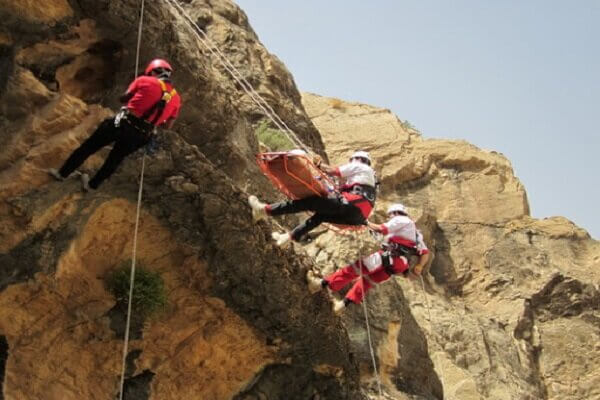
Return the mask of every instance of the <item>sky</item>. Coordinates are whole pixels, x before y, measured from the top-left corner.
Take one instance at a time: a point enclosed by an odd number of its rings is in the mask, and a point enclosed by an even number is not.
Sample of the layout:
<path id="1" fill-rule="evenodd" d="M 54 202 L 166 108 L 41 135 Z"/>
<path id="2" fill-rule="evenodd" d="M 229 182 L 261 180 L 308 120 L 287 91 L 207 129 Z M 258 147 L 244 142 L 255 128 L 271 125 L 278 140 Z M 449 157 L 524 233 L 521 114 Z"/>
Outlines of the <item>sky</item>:
<path id="1" fill-rule="evenodd" d="M 510 160 L 517 176 L 526 187 L 532 217 L 564 216 L 586 230 L 596 239 L 600 239 L 600 196 L 599 173 L 600 131 L 597 120 L 600 115 L 600 0 L 372 0 L 235 0 L 248 16 L 251 25 L 267 49 L 283 61 L 294 77 L 299 90 L 390 109 L 402 120 L 407 120 L 427 138 L 463 139 L 483 149 L 501 152 Z"/>

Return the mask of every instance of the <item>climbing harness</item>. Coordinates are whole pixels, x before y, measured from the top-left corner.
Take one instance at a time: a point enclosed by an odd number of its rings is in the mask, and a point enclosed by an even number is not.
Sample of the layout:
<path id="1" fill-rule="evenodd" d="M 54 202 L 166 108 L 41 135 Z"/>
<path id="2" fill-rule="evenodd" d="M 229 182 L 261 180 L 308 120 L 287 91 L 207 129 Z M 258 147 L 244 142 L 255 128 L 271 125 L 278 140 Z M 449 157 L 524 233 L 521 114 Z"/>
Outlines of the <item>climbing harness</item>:
<path id="1" fill-rule="evenodd" d="M 382 264 L 386 273 L 391 277 L 396 274 L 396 272 L 393 267 L 394 267 L 394 258 L 402 256 L 394 256 L 391 252 L 387 251 L 383 251 L 381 254 Z M 403 276 L 407 276 L 410 271 L 410 268 L 406 268 L 405 270 L 401 272 Z M 408 266 L 408 258 L 404 257 L 407 261 L 406 260 Z"/>
<path id="2" fill-rule="evenodd" d="M 164 81 L 159 79 L 156 80 L 160 85 L 162 92 L 161 98 L 148 109 L 144 113 L 141 117 L 138 117 L 134 114 L 125 106 L 121 107 L 120 111 L 115 115 L 114 122 L 115 127 L 119 127 L 123 121 L 146 137 L 155 133 L 156 129 L 155 125 L 160 119 L 166 106 L 177 93 L 175 89 L 169 91 Z M 153 115 L 155 116 L 150 120 L 149 118 Z"/>
<path id="3" fill-rule="evenodd" d="M 351 193 L 356 194 L 362 196 L 362 199 L 354 200 L 353 199 L 352 204 L 359 202 L 367 201 L 373 206 L 376 200 L 376 188 L 372 186 L 368 185 L 358 184 L 354 184 L 349 188 L 343 188 L 342 191 Z"/>
<path id="4" fill-rule="evenodd" d="M 392 257 L 401 257 L 403 256 L 407 258 L 407 261 L 410 257 L 415 256 L 418 254 L 416 247 L 411 247 L 395 242 L 382 243 L 381 247 L 384 252 L 388 252 Z"/>
<path id="5" fill-rule="evenodd" d="M 132 263 L 130 275 L 130 284 L 128 300 L 128 306 L 125 331 L 122 359 L 122 367 L 119 394 L 119 400 L 123 400 L 124 390 L 124 382 L 126 370 L 126 361 L 128 350 L 129 335 L 131 319 L 131 315 L 133 295 L 135 275 L 137 241 L 143 184 L 145 161 L 145 151 L 142 158 L 142 163 L 139 188 L 138 193 L 136 215 L 134 232 L 132 256 Z M 139 65 L 139 59 L 144 11 L 144 0 L 141 0 L 140 19 L 138 29 L 138 33 L 136 53 L 135 76 L 137 79 L 137 73 Z"/>

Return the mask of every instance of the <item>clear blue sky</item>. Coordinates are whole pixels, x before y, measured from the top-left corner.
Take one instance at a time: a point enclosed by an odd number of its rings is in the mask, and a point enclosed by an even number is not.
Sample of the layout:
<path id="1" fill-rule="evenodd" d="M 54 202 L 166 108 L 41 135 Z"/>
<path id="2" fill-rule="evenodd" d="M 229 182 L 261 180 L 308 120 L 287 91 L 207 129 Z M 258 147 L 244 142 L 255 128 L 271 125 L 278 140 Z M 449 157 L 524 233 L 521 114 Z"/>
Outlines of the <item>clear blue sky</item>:
<path id="1" fill-rule="evenodd" d="M 265 46 L 284 62 L 293 75 L 300 90 L 391 109 L 399 118 L 408 120 L 428 138 L 461 138 L 485 149 L 499 151 L 510 159 L 517 175 L 526 187 L 533 216 L 539 218 L 557 215 L 565 216 L 587 230 L 595 238 L 600 238 L 600 195 L 599 174 L 600 130 L 597 125 L 600 114 L 600 0 L 456 0 L 380 0 L 376 1 L 352 0 L 235 0 L 248 15 L 251 24 Z"/>

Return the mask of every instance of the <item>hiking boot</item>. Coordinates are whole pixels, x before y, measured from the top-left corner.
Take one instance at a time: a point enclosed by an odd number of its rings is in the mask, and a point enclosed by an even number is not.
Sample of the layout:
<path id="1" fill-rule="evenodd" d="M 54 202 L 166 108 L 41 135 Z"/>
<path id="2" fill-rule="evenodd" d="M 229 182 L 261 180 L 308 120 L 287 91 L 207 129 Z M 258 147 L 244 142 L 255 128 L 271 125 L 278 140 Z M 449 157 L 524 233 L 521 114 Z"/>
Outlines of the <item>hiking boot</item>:
<path id="1" fill-rule="evenodd" d="M 86 173 L 82 173 L 81 176 L 82 189 L 84 192 L 88 192 L 92 189 L 91 188 L 89 185 L 90 178 L 88 174 Z"/>
<path id="2" fill-rule="evenodd" d="M 334 314 L 339 315 L 341 315 L 344 311 L 346 307 L 346 304 L 344 300 L 339 300 L 335 299 L 333 302 L 333 307 L 332 307 Z"/>
<path id="3" fill-rule="evenodd" d="M 309 270 L 306 277 L 308 284 L 308 289 L 311 294 L 314 294 L 320 291 L 323 287 L 323 280 L 320 278 L 316 277 L 313 271 Z"/>
<path id="4" fill-rule="evenodd" d="M 271 237 L 275 240 L 277 245 L 281 247 L 285 246 L 289 243 L 291 239 L 291 235 L 289 233 L 285 233 L 273 232 Z"/>
<path id="5" fill-rule="evenodd" d="M 60 174 L 59 170 L 58 170 L 54 168 L 51 168 L 47 170 L 47 173 L 59 181 L 63 181 L 66 179 Z"/>
<path id="6" fill-rule="evenodd" d="M 264 219 L 267 217 L 266 208 L 266 204 L 260 201 L 256 196 L 252 195 L 247 199 L 249 204 L 252 209 L 252 213 L 254 221 L 257 222 L 260 220 Z"/>

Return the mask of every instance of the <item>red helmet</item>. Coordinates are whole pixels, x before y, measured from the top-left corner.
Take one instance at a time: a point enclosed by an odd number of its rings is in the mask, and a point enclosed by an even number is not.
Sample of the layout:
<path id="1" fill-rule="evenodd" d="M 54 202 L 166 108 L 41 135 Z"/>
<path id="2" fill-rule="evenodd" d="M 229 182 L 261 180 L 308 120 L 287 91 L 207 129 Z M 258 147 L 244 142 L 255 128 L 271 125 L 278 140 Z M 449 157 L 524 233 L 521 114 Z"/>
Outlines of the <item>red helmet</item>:
<path id="1" fill-rule="evenodd" d="M 172 68 L 168 62 L 162 59 L 153 59 L 148 65 L 145 70 L 145 75 L 150 75 L 151 72 L 155 69 L 160 68 L 165 69 L 172 72 Z"/>

